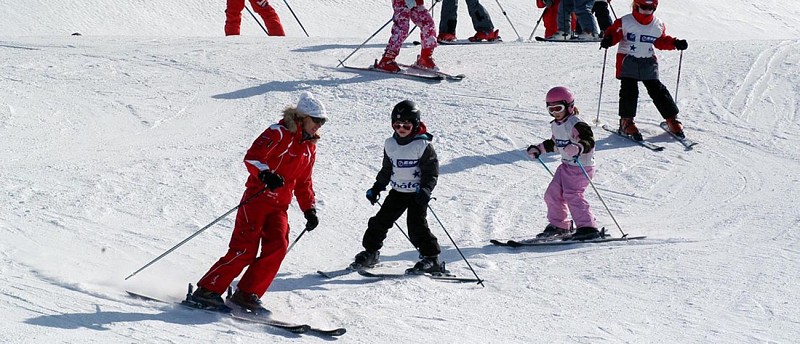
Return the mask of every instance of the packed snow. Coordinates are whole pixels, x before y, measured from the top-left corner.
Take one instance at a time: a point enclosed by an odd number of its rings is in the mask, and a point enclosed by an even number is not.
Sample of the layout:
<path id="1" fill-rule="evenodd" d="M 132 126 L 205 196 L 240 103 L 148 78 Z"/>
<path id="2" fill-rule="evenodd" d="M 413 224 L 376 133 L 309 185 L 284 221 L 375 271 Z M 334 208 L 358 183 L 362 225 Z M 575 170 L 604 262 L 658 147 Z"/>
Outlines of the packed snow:
<path id="1" fill-rule="evenodd" d="M 616 125 L 619 83 L 614 77 L 614 47 L 606 56 L 597 44 L 525 43 L 542 11 L 531 1 L 483 1 L 505 42 L 501 44 L 439 47 L 434 56 L 443 71 L 466 74 L 464 81 L 431 83 L 335 67 L 392 17 L 388 0 L 336 0 L 288 3 L 311 36 L 307 38 L 284 2 L 274 1 L 289 37 L 267 37 L 245 11 L 241 37 L 223 37 L 224 0 L 110 2 L 79 0 L 62 3 L 34 0 L 0 3 L 0 204 L 0 343 L 236 343 L 241 342 L 456 343 L 792 343 L 800 334 L 800 249 L 798 245 L 800 161 L 800 1 L 662 0 L 656 14 L 666 22 L 668 34 L 689 40 L 686 52 L 659 51 L 661 78 L 676 98 L 688 137 L 700 144 L 688 151 L 658 127 L 661 118 L 641 86 L 638 122 L 646 139 L 666 148 L 656 153 L 595 127 L 597 173 L 586 195 L 600 224 L 612 234 L 646 235 L 647 239 L 627 242 L 514 249 L 490 245 L 489 239 L 530 239 L 546 225 L 543 193 L 551 177 L 524 149 L 550 136 L 544 94 L 555 85 L 571 87 L 584 120 Z M 348 333 L 334 339 L 293 333 L 181 307 L 127 298 L 126 289 L 176 302 L 226 250 L 234 219 L 232 214 L 130 279 L 124 278 L 238 204 L 247 173 L 241 158 L 254 139 L 303 91 L 311 91 L 326 104 L 331 119 L 322 129 L 314 175 L 321 226 L 297 240 L 263 302 L 278 318 L 327 328 L 346 327 Z M 353 275 L 323 279 L 315 271 L 342 269 L 358 252 L 367 221 L 378 210 L 363 197 L 380 167 L 383 141 L 392 133 L 388 116 L 394 104 L 406 98 L 419 103 L 440 159 L 441 174 L 428 220 L 443 247 L 442 258 L 459 277 L 474 276 L 455 245 L 486 284 L 448 283 L 422 278 L 380 280 Z M 381 257 L 399 271 L 412 265 L 419 257 L 396 227 L 390 231 Z M 350 65 L 367 66 L 380 56 L 390 33 L 388 27 L 346 61 Z M 418 53 L 416 30 L 397 59 L 410 64 Z M 292 242 L 305 222 L 295 202 L 289 210 Z M 473 34 L 465 3 L 460 2 L 459 38 Z M 626 1 L 613 2 L 617 16 L 630 12 Z M 543 159 L 552 170 L 560 163 L 554 155 Z"/>

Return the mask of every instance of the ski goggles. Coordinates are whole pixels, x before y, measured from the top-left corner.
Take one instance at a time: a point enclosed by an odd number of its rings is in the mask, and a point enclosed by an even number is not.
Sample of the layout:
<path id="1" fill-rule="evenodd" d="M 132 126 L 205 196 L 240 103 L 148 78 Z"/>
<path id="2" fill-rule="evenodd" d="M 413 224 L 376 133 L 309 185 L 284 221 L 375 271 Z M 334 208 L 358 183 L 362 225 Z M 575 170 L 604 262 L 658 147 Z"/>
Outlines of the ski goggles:
<path id="1" fill-rule="evenodd" d="M 326 123 L 326 119 L 325 118 L 309 117 L 312 121 L 313 123 L 318 124 L 321 126 L 325 124 Z"/>
<path id="2" fill-rule="evenodd" d="M 638 8 L 639 13 L 646 14 L 652 14 L 656 9 L 656 7 L 652 5 L 642 4 L 644 5 L 639 5 Z"/>
<path id="3" fill-rule="evenodd" d="M 555 105 L 548 105 L 547 108 L 549 113 L 552 114 L 559 113 L 565 110 L 566 106 L 563 104 L 557 104 Z"/>
<path id="4" fill-rule="evenodd" d="M 412 124 L 408 122 L 394 122 L 392 125 L 393 129 L 398 130 L 402 128 L 402 129 L 406 130 L 410 130 L 413 128 L 413 124 Z"/>

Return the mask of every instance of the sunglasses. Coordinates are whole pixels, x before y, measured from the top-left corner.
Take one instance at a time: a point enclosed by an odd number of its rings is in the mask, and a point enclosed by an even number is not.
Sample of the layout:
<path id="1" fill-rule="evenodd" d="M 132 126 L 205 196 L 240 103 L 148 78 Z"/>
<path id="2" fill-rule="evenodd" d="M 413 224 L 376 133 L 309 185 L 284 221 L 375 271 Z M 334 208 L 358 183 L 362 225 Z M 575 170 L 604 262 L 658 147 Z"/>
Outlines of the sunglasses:
<path id="1" fill-rule="evenodd" d="M 392 127 L 396 130 L 402 129 L 406 130 L 410 130 L 413 128 L 413 124 L 409 123 L 406 123 L 396 122 L 392 124 Z"/>
<path id="2" fill-rule="evenodd" d="M 560 113 L 561 112 L 565 110 L 566 106 L 563 104 L 558 104 L 556 105 L 548 105 L 547 108 L 550 114 Z"/>
<path id="3" fill-rule="evenodd" d="M 309 117 L 312 121 L 312 122 L 316 124 L 323 125 L 326 123 L 326 119 L 325 118 Z"/>

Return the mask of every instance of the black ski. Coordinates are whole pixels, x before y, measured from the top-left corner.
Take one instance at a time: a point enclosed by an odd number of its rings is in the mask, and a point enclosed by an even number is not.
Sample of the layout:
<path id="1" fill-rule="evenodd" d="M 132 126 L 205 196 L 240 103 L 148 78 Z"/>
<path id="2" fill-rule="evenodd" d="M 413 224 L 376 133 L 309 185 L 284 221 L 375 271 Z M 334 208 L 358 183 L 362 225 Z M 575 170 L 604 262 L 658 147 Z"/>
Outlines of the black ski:
<path id="1" fill-rule="evenodd" d="M 235 314 L 232 309 L 226 306 L 220 309 L 214 309 L 204 308 L 189 300 L 187 294 L 187 299 L 180 302 L 170 302 L 148 296 L 130 291 L 126 291 L 129 297 L 147 301 L 169 304 L 176 304 L 186 308 L 202 310 L 207 312 L 225 315 L 237 321 L 261 324 L 289 331 L 296 334 L 311 333 L 327 336 L 340 336 L 346 333 L 346 328 L 326 329 L 315 328 L 305 324 L 297 324 L 264 317 L 252 317 Z"/>
<path id="2" fill-rule="evenodd" d="M 357 67 L 342 65 L 344 68 L 352 70 L 373 72 L 391 75 L 413 79 L 427 81 L 433 81 L 437 82 L 440 81 L 445 80 L 446 77 L 442 75 L 430 73 L 425 74 L 421 73 L 417 73 L 409 69 L 402 69 L 398 72 L 394 72 L 386 71 L 372 67 Z"/>
<path id="3" fill-rule="evenodd" d="M 478 283 L 484 282 L 485 281 L 474 278 L 458 277 L 449 273 L 441 275 L 427 273 L 421 274 L 414 274 L 391 272 L 384 272 L 366 269 L 367 270 L 358 270 L 358 274 L 365 277 L 376 278 L 410 278 L 424 276 L 434 280 L 441 281 L 459 282 Z"/>
<path id="4" fill-rule="evenodd" d="M 459 81 L 466 77 L 464 74 L 455 75 L 440 71 L 422 68 L 414 65 L 407 65 L 398 63 L 399 66 L 407 69 L 412 70 L 419 71 L 423 73 L 428 73 L 433 75 L 437 75 L 447 80 L 454 81 Z"/>
<path id="5" fill-rule="evenodd" d="M 685 137 L 686 136 L 682 137 L 676 135 L 670 131 L 667 123 L 665 122 L 661 122 L 659 126 L 679 142 L 688 150 L 694 149 L 693 148 L 693 146 L 697 144 L 697 142 L 695 142 Z"/>
<path id="6" fill-rule="evenodd" d="M 579 39 L 575 36 L 573 36 L 568 39 L 550 39 L 538 36 L 537 37 L 536 35 L 535 40 L 541 42 L 545 42 L 568 43 L 598 43 L 602 41 L 602 38 L 592 39 L 589 40 L 585 39 Z"/>
<path id="7" fill-rule="evenodd" d="M 607 237 L 585 240 L 561 240 L 557 239 L 553 240 L 518 240 L 520 241 L 512 240 L 499 240 L 493 239 L 489 242 L 498 246 L 514 247 L 533 246 L 544 246 L 565 245 L 584 244 L 599 243 L 619 241 L 624 241 L 645 239 L 647 236 L 639 236 L 613 237 L 607 236 Z"/>
<path id="8" fill-rule="evenodd" d="M 607 131 L 628 139 L 640 145 L 653 151 L 663 151 L 664 147 L 645 140 L 640 141 L 635 139 L 631 136 L 620 132 L 610 127 L 606 123 L 601 127 Z"/>

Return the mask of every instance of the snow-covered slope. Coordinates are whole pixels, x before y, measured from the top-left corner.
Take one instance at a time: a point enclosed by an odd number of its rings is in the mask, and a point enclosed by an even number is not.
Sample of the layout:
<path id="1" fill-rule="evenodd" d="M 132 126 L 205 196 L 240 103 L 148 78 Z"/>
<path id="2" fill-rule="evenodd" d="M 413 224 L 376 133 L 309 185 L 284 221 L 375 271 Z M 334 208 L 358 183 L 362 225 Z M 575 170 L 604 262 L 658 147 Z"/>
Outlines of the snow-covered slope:
<path id="1" fill-rule="evenodd" d="M 799 166 L 800 50 L 799 2 L 662 1 L 658 12 L 672 34 L 689 39 L 689 49 L 683 55 L 677 98 L 688 135 L 701 144 L 687 152 L 657 127 L 659 116 L 642 89 L 638 121 L 645 136 L 667 149 L 653 153 L 599 129 L 595 186 L 625 233 L 648 236 L 647 240 L 625 243 L 519 250 L 489 246 L 489 238 L 529 238 L 545 226 L 543 194 L 550 177 L 543 167 L 523 154 L 523 148 L 550 135 L 543 94 L 555 84 L 573 88 L 585 119 L 596 117 L 604 54 L 594 45 L 515 43 L 516 36 L 495 2 L 484 2 L 507 41 L 501 45 L 438 48 L 435 57 L 444 70 L 468 74 L 464 81 L 433 84 L 338 69 L 334 66 L 391 17 L 385 0 L 290 3 L 312 37 L 306 39 L 283 3 L 275 1 L 290 37 L 267 38 L 245 13 L 242 37 L 221 37 L 223 2 L 209 0 L 108 3 L 84 0 L 57 6 L 45 1 L 3 2 L 4 21 L 0 21 L 0 199 L 0 343 L 101 342 L 319 342 L 317 337 L 303 337 L 172 307 L 124 298 L 125 289 L 176 301 L 226 249 L 233 218 L 227 218 L 126 282 L 123 278 L 238 204 L 246 174 L 241 159 L 254 138 L 303 90 L 313 91 L 327 106 L 332 119 L 323 129 L 315 175 L 321 226 L 298 241 L 263 301 L 281 318 L 349 329 L 340 342 L 534 343 L 539 342 L 732 343 L 793 342 L 800 331 L 798 223 Z M 392 105 L 406 98 L 420 103 L 441 161 L 441 177 L 432 209 L 486 285 L 453 284 L 421 279 L 372 281 L 354 275 L 332 280 L 320 279 L 314 271 L 342 268 L 358 252 L 367 220 L 376 210 L 363 197 L 380 165 L 383 140 L 391 134 L 388 118 Z M 416 260 L 416 250 L 393 228 L 381 254 L 401 269 Z M 521 36 L 528 37 L 540 13 L 530 2 L 501 2 Z M 615 123 L 618 87 L 610 60 L 606 66 L 599 112 L 601 122 Z M 452 271 L 465 277 L 472 274 L 432 213 L 428 219 Z M 660 51 L 662 81 L 675 93 L 680 54 Z M 349 60 L 365 66 L 382 53 L 388 28 Z M 586 193 L 600 222 L 615 235 L 621 234 L 593 189 Z M 293 241 L 304 222 L 296 205 L 289 210 Z M 471 31 L 464 3 L 458 34 L 465 38 Z M 399 60 L 411 63 L 418 47 L 405 46 Z M 627 13 L 622 3 L 614 3 L 617 14 Z M 544 161 L 553 169 L 558 161 L 550 156 Z"/>

